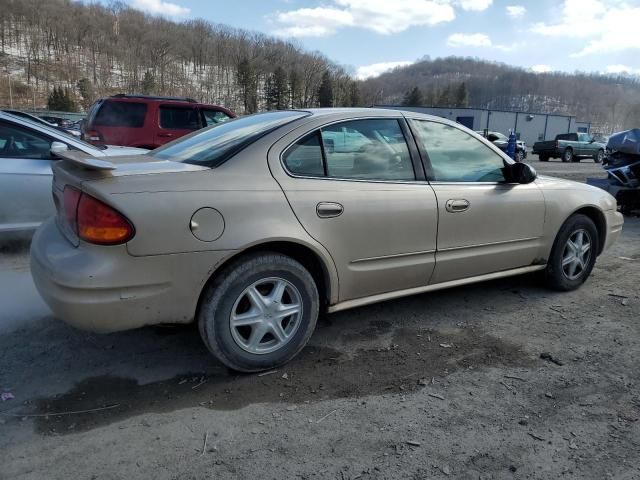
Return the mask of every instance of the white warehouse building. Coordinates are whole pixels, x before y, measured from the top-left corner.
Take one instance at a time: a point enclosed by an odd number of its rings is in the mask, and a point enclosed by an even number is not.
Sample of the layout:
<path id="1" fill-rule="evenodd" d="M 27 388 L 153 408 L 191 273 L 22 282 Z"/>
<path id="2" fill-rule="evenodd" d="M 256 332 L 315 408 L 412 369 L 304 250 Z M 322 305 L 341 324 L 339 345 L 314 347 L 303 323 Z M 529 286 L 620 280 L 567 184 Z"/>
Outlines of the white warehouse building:
<path id="1" fill-rule="evenodd" d="M 484 130 L 495 131 L 508 135 L 511 130 L 515 130 L 519 139 L 524 141 L 529 146 L 540 140 L 553 140 L 557 134 L 577 132 L 590 133 L 591 122 L 578 122 L 574 116 L 516 111 L 507 111 L 472 108 L 424 107 L 414 107 L 379 105 L 374 106 L 378 108 L 399 109 L 429 114 L 453 120 L 473 130 L 480 131 Z"/>

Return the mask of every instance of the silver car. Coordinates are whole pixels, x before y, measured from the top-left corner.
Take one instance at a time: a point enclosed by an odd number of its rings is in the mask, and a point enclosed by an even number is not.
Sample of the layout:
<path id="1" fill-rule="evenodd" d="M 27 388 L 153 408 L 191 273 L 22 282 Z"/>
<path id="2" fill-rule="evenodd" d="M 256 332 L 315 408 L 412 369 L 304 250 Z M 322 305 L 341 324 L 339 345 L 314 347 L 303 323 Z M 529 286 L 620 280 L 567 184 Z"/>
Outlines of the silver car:
<path id="1" fill-rule="evenodd" d="M 206 346 L 225 365 L 244 372 L 271 368 L 288 361 L 302 349 L 311 336 L 320 311 L 334 312 L 403 296 L 536 271 L 544 272 L 548 286 L 561 290 L 577 289 L 588 277 L 598 256 L 619 237 L 623 222 L 614 198 L 603 190 L 580 183 L 536 175 L 528 164 L 514 162 L 488 140 L 450 121 L 417 113 L 370 109 L 321 109 L 304 111 L 279 111 L 244 117 L 193 133 L 142 156 L 105 159 L 65 151 L 65 160 L 54 167 L 54 189 L 59 214 L 38 229 L 31 246 L 31 269 L 38 290 L 59 318 L 84 329 L 107 332 L 163 323 L 197 323 Z"/>
<path id="2" fill-rule="evenodd" d="M 144 149 L 108 146 L 101 149 L 86 143 L 73 136 L 47 125 L 0 111 L 0 234 L 11 232 L 27 232 L 35 230 L 43 221 L 55 213 L 51 189 L 52 175 L 51 164 L 59 159 L 56 152 L 68 150 L 82 152 L 93 157 L 101 158 L 119 155 L 131 155 L 147 153 Z"/>

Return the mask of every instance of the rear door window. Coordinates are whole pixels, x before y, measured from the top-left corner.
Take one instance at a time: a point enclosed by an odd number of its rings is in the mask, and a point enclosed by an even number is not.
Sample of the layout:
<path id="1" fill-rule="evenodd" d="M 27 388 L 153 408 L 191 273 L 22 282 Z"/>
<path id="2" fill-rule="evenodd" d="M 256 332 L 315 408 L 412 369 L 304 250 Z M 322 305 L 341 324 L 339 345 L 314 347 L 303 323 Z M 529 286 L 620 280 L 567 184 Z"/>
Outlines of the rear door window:
<path id="1" fill-rule="evenodd" d="M 160 127 L 165 129 L 182 130 L 196 130 L 202 127 L 198 114 L 198 111 L 194 108 L 163 105 L 164 106 L 160 106 Z"/>
<path id="2" fill-rule="evenodd" d="M 365 119 L 343 122 L 321 128 L 321 134 L 326 160 L 327 176 L 338 178 L 385 181 L 411 181 L 416 179 L 408 147 L 403 133 L 397 119 Z"/>
<path id="3" fill-rule="evenodd" d="M 131 102 L 105 101 L 96 114 L 94 124 L 98 126 L 140 128 L 144 126 L 144 122 L 147 109 L 147 105 L 143 103 Z"/>
<path id="4" fill-rule="evenodd" d="M 204 119 L 206 126 L 210 126 L 227 121 L 232 118 L 224 112 L 219 110 L 209 109 L 202 109 Z"/>

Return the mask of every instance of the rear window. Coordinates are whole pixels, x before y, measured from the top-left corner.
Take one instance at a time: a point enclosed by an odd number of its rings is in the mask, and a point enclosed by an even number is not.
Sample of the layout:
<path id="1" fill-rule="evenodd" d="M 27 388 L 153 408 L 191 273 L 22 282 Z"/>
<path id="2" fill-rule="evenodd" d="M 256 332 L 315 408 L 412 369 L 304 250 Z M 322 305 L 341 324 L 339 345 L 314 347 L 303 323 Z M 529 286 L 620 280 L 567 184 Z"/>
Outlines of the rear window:
<path id="1" fill-rule="evenodd" d="M 195 108 L 191 108 L 167 106 L 160 106 L 160 127 L 167 129 L 179 129 L 196 130 L 202 127 L 198 112 Z"/>
<path id="2" fill-rule="evenodd" d="M 556 136 L 556 140 L 575 141 L 579 140 L 578 139 L 577 136 L 578 138 L 577 134 L 573 133 L 569 133 L 567 134 L 560 134 Z"/>
<path id="3" fill-rule="evenodd" d="M 280 111 L 252 115 L 236 119 L 197 131 L 163 146 L 149 153 L 154 157 L 165 160 L 215 167 L 221 164 L 246 147 L 263 136 L 284 125 L 309 115 L 307 112 L 291 111 Z"/>
<path id="4" fill-rule="evenodd" d="M 143 127 L 147 109 L 147 105 L 143 103 L 110 101 L 105 101 L 99 109 L 95 116 L 94 125 L 101 126 L 139 128 Z"/>

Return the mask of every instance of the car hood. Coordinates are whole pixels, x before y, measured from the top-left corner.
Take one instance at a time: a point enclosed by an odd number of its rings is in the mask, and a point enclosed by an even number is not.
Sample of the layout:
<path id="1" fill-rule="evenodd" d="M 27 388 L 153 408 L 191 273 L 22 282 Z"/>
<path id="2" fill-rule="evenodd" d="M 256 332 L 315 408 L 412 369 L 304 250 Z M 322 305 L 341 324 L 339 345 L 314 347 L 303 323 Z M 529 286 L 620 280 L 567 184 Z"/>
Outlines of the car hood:
<path id="1" fill-rule="evenodd" d="M 105 149 L 101 152 L 109 157 L 114 156 L 124 156 L 139 155 L 147 153 L 149 150 L 141 148 L 121 146 L 107 145 Z"/>
<path id="2" fill-rule="evenodd" d="M 543 191 L 560 190 L 564 190 L 568 192 L 588 192 L 590 197 L 594 201 L 591 203 L 600 205 L 603 210 L 614 210 L 617 206 L 616 199 L 606 191 L 591 185 L 579 182 L 542 175 L 538 175 L 535 182 Z"/>

